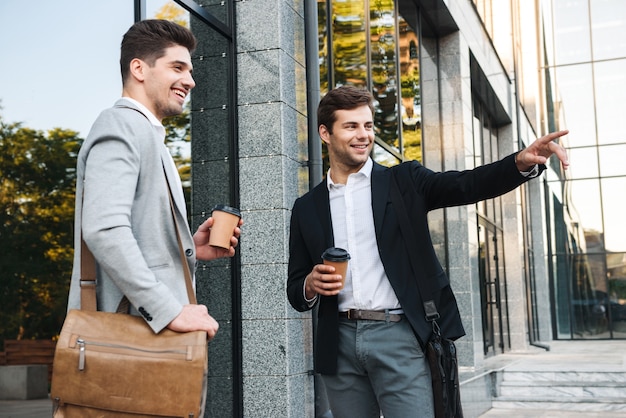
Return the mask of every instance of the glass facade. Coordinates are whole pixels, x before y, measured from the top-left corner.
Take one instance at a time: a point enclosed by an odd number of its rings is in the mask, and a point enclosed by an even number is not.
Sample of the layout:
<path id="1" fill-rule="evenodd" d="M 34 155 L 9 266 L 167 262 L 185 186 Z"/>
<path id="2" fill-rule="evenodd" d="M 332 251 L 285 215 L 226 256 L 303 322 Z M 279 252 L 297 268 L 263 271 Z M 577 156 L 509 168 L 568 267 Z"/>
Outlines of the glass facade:
<path id="1" fill-rule="evenodd" d="M 623 195 L 626 188 L 626 170 L 622 161 L 626 145 L 626 136 L 618 126 L 626 115 L 622 105 L 626 97 L 626 4 L 618 0 L 552 0 L 544 3 L 543 9 L 547 43 L 547 70 L 554 76 L 553 87 L 557 95 L 557 116 L 561 117 L 560 124 L 570 130 L 567 148 L 572 165 L 564 185 L 556 179 L 549 179 L 547 186 L 552 193 L 548 216 L 554 219 L 550 248 L 555 298 L 556 337 L 566 339 L 626 338 L 626 222 L 622 213 Z"/>
<path id="2" fill-rule="evenodd" d="M 335 87 L 348 84 L 365 87 L 371 90 L 375 99 L 375 121 L 376 141 L 373 156 L 374 160 L 384 165 L 394 165 L 405 160 L 421 160 L 421 105 L 418 20 L 416 8 L 403 6 L 403 2 L 396 3 L 392 0 L 355 0 L 343 1 L 323 0 L 318 3 L 320 86 L 322 94 Z"/>

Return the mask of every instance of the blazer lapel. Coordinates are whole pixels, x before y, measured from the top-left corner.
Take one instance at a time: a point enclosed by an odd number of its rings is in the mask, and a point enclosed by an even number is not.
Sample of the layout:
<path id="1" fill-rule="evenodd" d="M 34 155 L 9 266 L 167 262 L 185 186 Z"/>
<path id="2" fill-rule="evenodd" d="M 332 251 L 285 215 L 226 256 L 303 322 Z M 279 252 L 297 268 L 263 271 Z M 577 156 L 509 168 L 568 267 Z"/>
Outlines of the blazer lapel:
<path id="1" fill-rule="evenodd" d="M 327 187 L 326 180 L 323 180 L 319 185 L 314 188 L 313 193 L 314 193 L 313 200 L 315 203 L 315 210 L 318 216 L 324 235 L 324 240 L 328 248 L 334 245 L 334 237 L 332 229 L 332 223 L 330 211 L 329 195 Z"/>
<path id="2" fill-rule="evenodd" d="M 374 221 L 375 231 L 377 237 L 381 237 L 381 229 L 389 196 L 391 174 L 391 170 L 384 167 L 379 164 L 374 163 L 372 170 L 371 187 L 372 208 Z"/>
<path id="3" fill-rule="evenodd" d="M 161 157 L 163 168 L 165 172 L 166 181 L 171 193 L 174 205 L 179 213 L 186 217 L 186 204 L 184 199 L 184 195 L 182 192 L 178 175 L 175 171 L 175 165 L 169 152 L 165 146 L 161 146 Z"/>

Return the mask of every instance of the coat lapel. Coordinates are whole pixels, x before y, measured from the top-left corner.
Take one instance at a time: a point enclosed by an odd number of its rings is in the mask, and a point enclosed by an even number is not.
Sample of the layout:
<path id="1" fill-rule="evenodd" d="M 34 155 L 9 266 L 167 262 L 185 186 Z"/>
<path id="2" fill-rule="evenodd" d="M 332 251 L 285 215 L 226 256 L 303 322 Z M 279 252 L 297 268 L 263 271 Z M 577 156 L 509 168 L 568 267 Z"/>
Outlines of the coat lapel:
<path id="1" fill-rule="evenodd" d="M 161 146 L 161 157 L 162 163 L 165 173 L 166 181 L 172 196 L 173 201 L 178 213 L 186 217 L 186 206 L 179 179 L 179 175 L 175 170 L 175 165 L 169 152 L 165 146 Z"/>
<path id="2" fill-rule="evenodd" d="M 377 238 L 381 238 L 381 230 L 389 196 L 390 178 L 391 170 L 384 167 L 379 164 L 374 163 L 372 170 L 371 189 L 372 206 L 375 230 Z"/>
<path id="3" fill-rule="evenodd" d="M 327 247 L 330 247 L 334 245 L 334 236 L 332 230 L 332 224 L 330 210 L 329 195 L 326 180 L 323 180 L 313 191 L 314 193 L 313 200 L 316 206 L 315 210 L 318 215 L 320 224 L 324 235 L 324 240 Z"/>

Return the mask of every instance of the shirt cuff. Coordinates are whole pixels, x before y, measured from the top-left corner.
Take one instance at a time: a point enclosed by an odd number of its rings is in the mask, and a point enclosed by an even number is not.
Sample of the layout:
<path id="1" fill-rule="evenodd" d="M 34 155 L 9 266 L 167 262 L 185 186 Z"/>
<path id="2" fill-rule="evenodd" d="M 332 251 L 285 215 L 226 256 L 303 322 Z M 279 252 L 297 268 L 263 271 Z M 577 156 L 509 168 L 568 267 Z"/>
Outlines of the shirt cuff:
<path id="1" fill-rule="evenodd" d="M 306 294 L 305 286 L 303 286 L 303 295 L 304 299 L 308 306 L 310 308 L 314 306 L 318 298 L 318 297 L 317 293 L 312 299 L 307 299 Z M 305 283 L 306 285 L 306 280 Z"/>
<path id="2" fill-rule="evenodd" d="M 539 172 L 539 167 L 538 165 L 534 165 L 531 170 L 527 171 L 520 171 L 520 174 L 525 177 L 530 178 L 534 178 L 538 176 Z"/>

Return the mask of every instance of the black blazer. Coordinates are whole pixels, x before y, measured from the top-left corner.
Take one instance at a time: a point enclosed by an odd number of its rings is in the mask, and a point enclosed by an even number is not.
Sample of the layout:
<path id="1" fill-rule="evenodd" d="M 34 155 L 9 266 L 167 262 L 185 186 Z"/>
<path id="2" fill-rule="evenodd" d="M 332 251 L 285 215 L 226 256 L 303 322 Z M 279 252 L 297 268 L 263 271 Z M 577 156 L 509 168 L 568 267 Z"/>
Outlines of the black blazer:
<path id="1" fill-rule="evenodd" d="M 439 289 L 434 299 L 441 317 L 438 322 L 445 337 L 455 339 L 465 335 L 458 308 L 448 279 L 435 254 L 428 227 L 427 214 L 430 210 L 473 203 L 504 194 L 525 182 L 527 178 L 520 174 L 515 164 L 513 154 L 497 162 L 465 171 L 434 172 L 414 161 L 389 168 L 374 163 L 371 179 L 373 217 L 379 252 L 385 271 L 406 316 L 423 348 L 432 333 L 432 327 L 426 320 L 416 280 L 436 281 L 435 288 Z M 331 220 L 328 189 L 325 180 L 295 202 L 291 215 L 289 249 L 290 253 L 288 270 L 287 295 L 292 307 L 300 312 L 311 309 L 305 301 L 303 291 L 304 281 L 315 265 L 321 263 L 321 253 L 334 244 Z M 315 371 L 324 374 L 335 374 L 338 340 L 338 301 L 336 297 L 318 297 L 318 322 L 314 345 Z M 392 169 L 396 171 L 399 188 L 412 224 L 407 226 L 417 237 L 418 254 L 409 254 L 402 237 L 396 212 L 392 205 L 390 193 Z M 408 257 L 414 257 L 421 268 L 419 272 L 413 273 Z"/>

